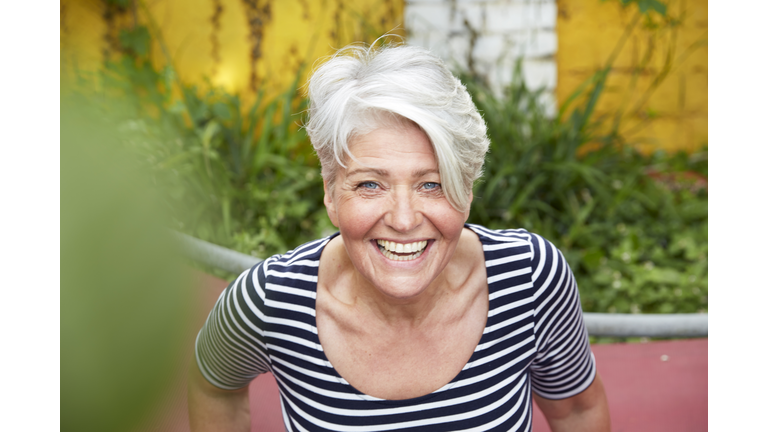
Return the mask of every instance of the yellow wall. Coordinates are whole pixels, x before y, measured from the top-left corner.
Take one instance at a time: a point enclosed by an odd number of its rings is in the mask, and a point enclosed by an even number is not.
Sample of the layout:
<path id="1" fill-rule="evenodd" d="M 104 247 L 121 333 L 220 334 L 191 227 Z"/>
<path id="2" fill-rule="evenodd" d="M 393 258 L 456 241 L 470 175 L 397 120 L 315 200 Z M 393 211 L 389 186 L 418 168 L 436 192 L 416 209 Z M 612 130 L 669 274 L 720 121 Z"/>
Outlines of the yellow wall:
<path id="1" fill-rule="evenodd" d="M 661 148 L 671 151 L 679 149 L 693 151 L 707 143 L 707 35 L 707 0 L 669 0 L 668 16 L 682 19 L 675 31 L 668 28 L 653 30 L 642 19 L 631 35 L 616 61 L 597 111 L 599 115 L 612 116 L 619 110 L 626 112 L 621 130 L 636 147 L 645 151 Z M 635 4 L 623 9 L 618 1 L 578 0 L 558 0 L 558 52 L 557 56 L 558 70 L 557 98 L 560 104 L 588 77 L 603 66 L 638 9 Z M 674 60 L 667 76 L 638 110 L 632 109 L 639 104 L 657 74 L 663 72 L 667 50 L 672 47 L 671 56 Z M 657 14 L 654 21 L 661 22 Z"/>
<path id="2" fill-rule="evenodd" d="M 213 84 L 241 94 L 247 99 L 253 96 L 254 89 L 264 87 L 273 95 L 295 79 L 298 66 L 305 60 L 308 64 L 353 41 L 371 41 L 380 34 L 393 29 L 402 34 L 404 0 L 154 0 L 145 2 L 161 31 L 182 81 L 201 84 L 206 76 Z M 647 29 L 640 22 L 618 57 L 596 113 L 612 117 L 619 110 L 626 113 L 622 122 L 624 135 L 640 149 L 651 150 L 657 148 L 695 150 L 707 142 L 707 0 L 670 0 L 668 15 L 683 18 L 676 31 Z M 617 0 L 558 0 L 558 70 L 557 99 L 561 105 L 579 84 L 604 65 L 626 26 L 637 11 L 637 7 L 622 8 Z M 62 71 L 72 64 L 83 70 L 94 70 L 114 52 L 113 45 L 120 27 L 130 27 L 135 19 L 132 9 L 108 8 L 104 0 L 61 0 L 61 25 Z M 667 77 L 638 111 L 632 110 L 663 67 L 666 49 L 674 46 L 674 64 Z M 155 44 L 151 51 L 156 64 L 164 64 L 159 46 Z M 136 20 L 145 23 L 145 14 L 137 7 Z M 654 47 L 646 62 L 649 47 Z"/>
<path id="3" fill-rule="evenodd" d="M 300 63 L 305 60 L 311 66 L 314 61 L 349 43 L 356 41 L 372 41 L 376 37 L 399 26 L 398 33 L 402 34 L 403 0 L 155 0 L 146 1 L 168 47 L 177 71 L 184 82 L 201 84 L 206 76 L 215 85 L 247 96 L 264 84 L 275 91 L 294 81 Z M 134 19 L 133 8 L 109 8 L 102 0 L 61 0 L 61 23 L 60 38 L 63 65 L 77 65 L 80 69 L 95 70 L 113 51 L 109 41 L 117 36 L 117 27 L 130 27 Z M 165 64 L 159 46 L 155 43 L 151 50 L 156 64 Z M 136 7 L 137 22 L 146 23 L 145 15 L 140 7 Z"/>

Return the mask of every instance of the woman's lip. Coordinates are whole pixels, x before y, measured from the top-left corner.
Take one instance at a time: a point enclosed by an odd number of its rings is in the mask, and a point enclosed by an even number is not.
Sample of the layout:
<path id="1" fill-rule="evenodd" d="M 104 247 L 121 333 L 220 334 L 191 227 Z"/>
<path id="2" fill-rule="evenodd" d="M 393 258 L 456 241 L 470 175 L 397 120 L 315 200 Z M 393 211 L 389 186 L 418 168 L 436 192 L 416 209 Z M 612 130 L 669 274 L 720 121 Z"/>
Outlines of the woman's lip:
<path id="1" fill-rule="evenodd" d="M 377 238 L 371 241 L 374 241 L 372 242 L 383 241 L 387 241 L 404 244 L 412 243 L 416 242 L 425 241 L 429 242 L 433 240 L 433 239 L 426 238 L 422 238 L 413 240 L 398 240 L 386 238 Z"/>

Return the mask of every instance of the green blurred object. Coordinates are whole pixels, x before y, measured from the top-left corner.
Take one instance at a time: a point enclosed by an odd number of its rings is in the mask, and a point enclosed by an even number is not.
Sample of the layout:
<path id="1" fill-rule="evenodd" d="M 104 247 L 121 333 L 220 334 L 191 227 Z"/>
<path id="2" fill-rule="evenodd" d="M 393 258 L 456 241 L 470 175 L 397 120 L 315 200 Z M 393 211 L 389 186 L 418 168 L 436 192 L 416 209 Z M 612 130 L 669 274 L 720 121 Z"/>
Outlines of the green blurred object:
<path id="1" fill-rule="evenodd" d="M 189 332 L 190 293 L 159 209 L 159 205 L 138 160 L 127 150 L 121 147 L 116 128 L 89 98 L 62 95 L 61 104 L 61 373 L 61 430 L 66 431 L 133 431 L 150 415 L 179 371 L 183 359 L 181 350 Z"/>

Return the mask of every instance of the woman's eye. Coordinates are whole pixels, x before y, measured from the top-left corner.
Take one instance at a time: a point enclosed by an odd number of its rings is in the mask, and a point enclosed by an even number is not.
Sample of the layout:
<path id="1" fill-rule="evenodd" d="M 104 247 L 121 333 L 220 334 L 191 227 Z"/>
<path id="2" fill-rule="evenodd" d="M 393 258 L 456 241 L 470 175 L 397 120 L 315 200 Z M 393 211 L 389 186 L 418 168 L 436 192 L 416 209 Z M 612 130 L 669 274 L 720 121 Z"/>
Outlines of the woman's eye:
<path id="1" fill-rule="evenodd" d="M 440 187 L 440 184 L 435 182 L 426 182 L 422 187 L 427 190 L 432 190 L 436 189 Z"/>
<path id="2" fill-rule="evenodd" d="M 370 181 L 366 182 L 362 182 L 357 186 L 366 189 L 374 189 L 378 188 L 378 184 L 374 182 Z"/>

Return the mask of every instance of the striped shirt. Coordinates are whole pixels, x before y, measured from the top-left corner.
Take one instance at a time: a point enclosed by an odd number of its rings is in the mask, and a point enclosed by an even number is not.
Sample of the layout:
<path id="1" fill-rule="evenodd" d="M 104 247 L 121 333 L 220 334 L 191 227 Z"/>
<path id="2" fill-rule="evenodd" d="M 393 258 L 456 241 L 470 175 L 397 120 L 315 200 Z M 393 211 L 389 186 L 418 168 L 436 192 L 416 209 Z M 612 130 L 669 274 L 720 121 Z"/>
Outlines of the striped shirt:
<path id="1" fill-rule="evenodd" d="M 483 335 L 468 362 L 454 379 L 433 393 L 407 400 L 386 400 L 363 394 L 341 377 L 327 359 L 318 338 L 315 314 L 316 287 L 320 255 L 327 242 L 338 234 L 305 244 L 285 254 L 271 257 L 242 274 L 223 291 L 197 338 L 196 358 L 203 377 L 221 389 L 240 389 L 261 373 L 272 372 L 278 384 L 286 431 L 531 431 L 532 390 L 547 399 L 561 399 L 578 394 L 592 383 L 596 370 L 582 316 L 576 282 L 561 253 L 548 240 L 524 230 L 490 230 L 480 226 L 467 224 L 480 238 L 484 251 L 489 291 L 489 310 Z"/>

